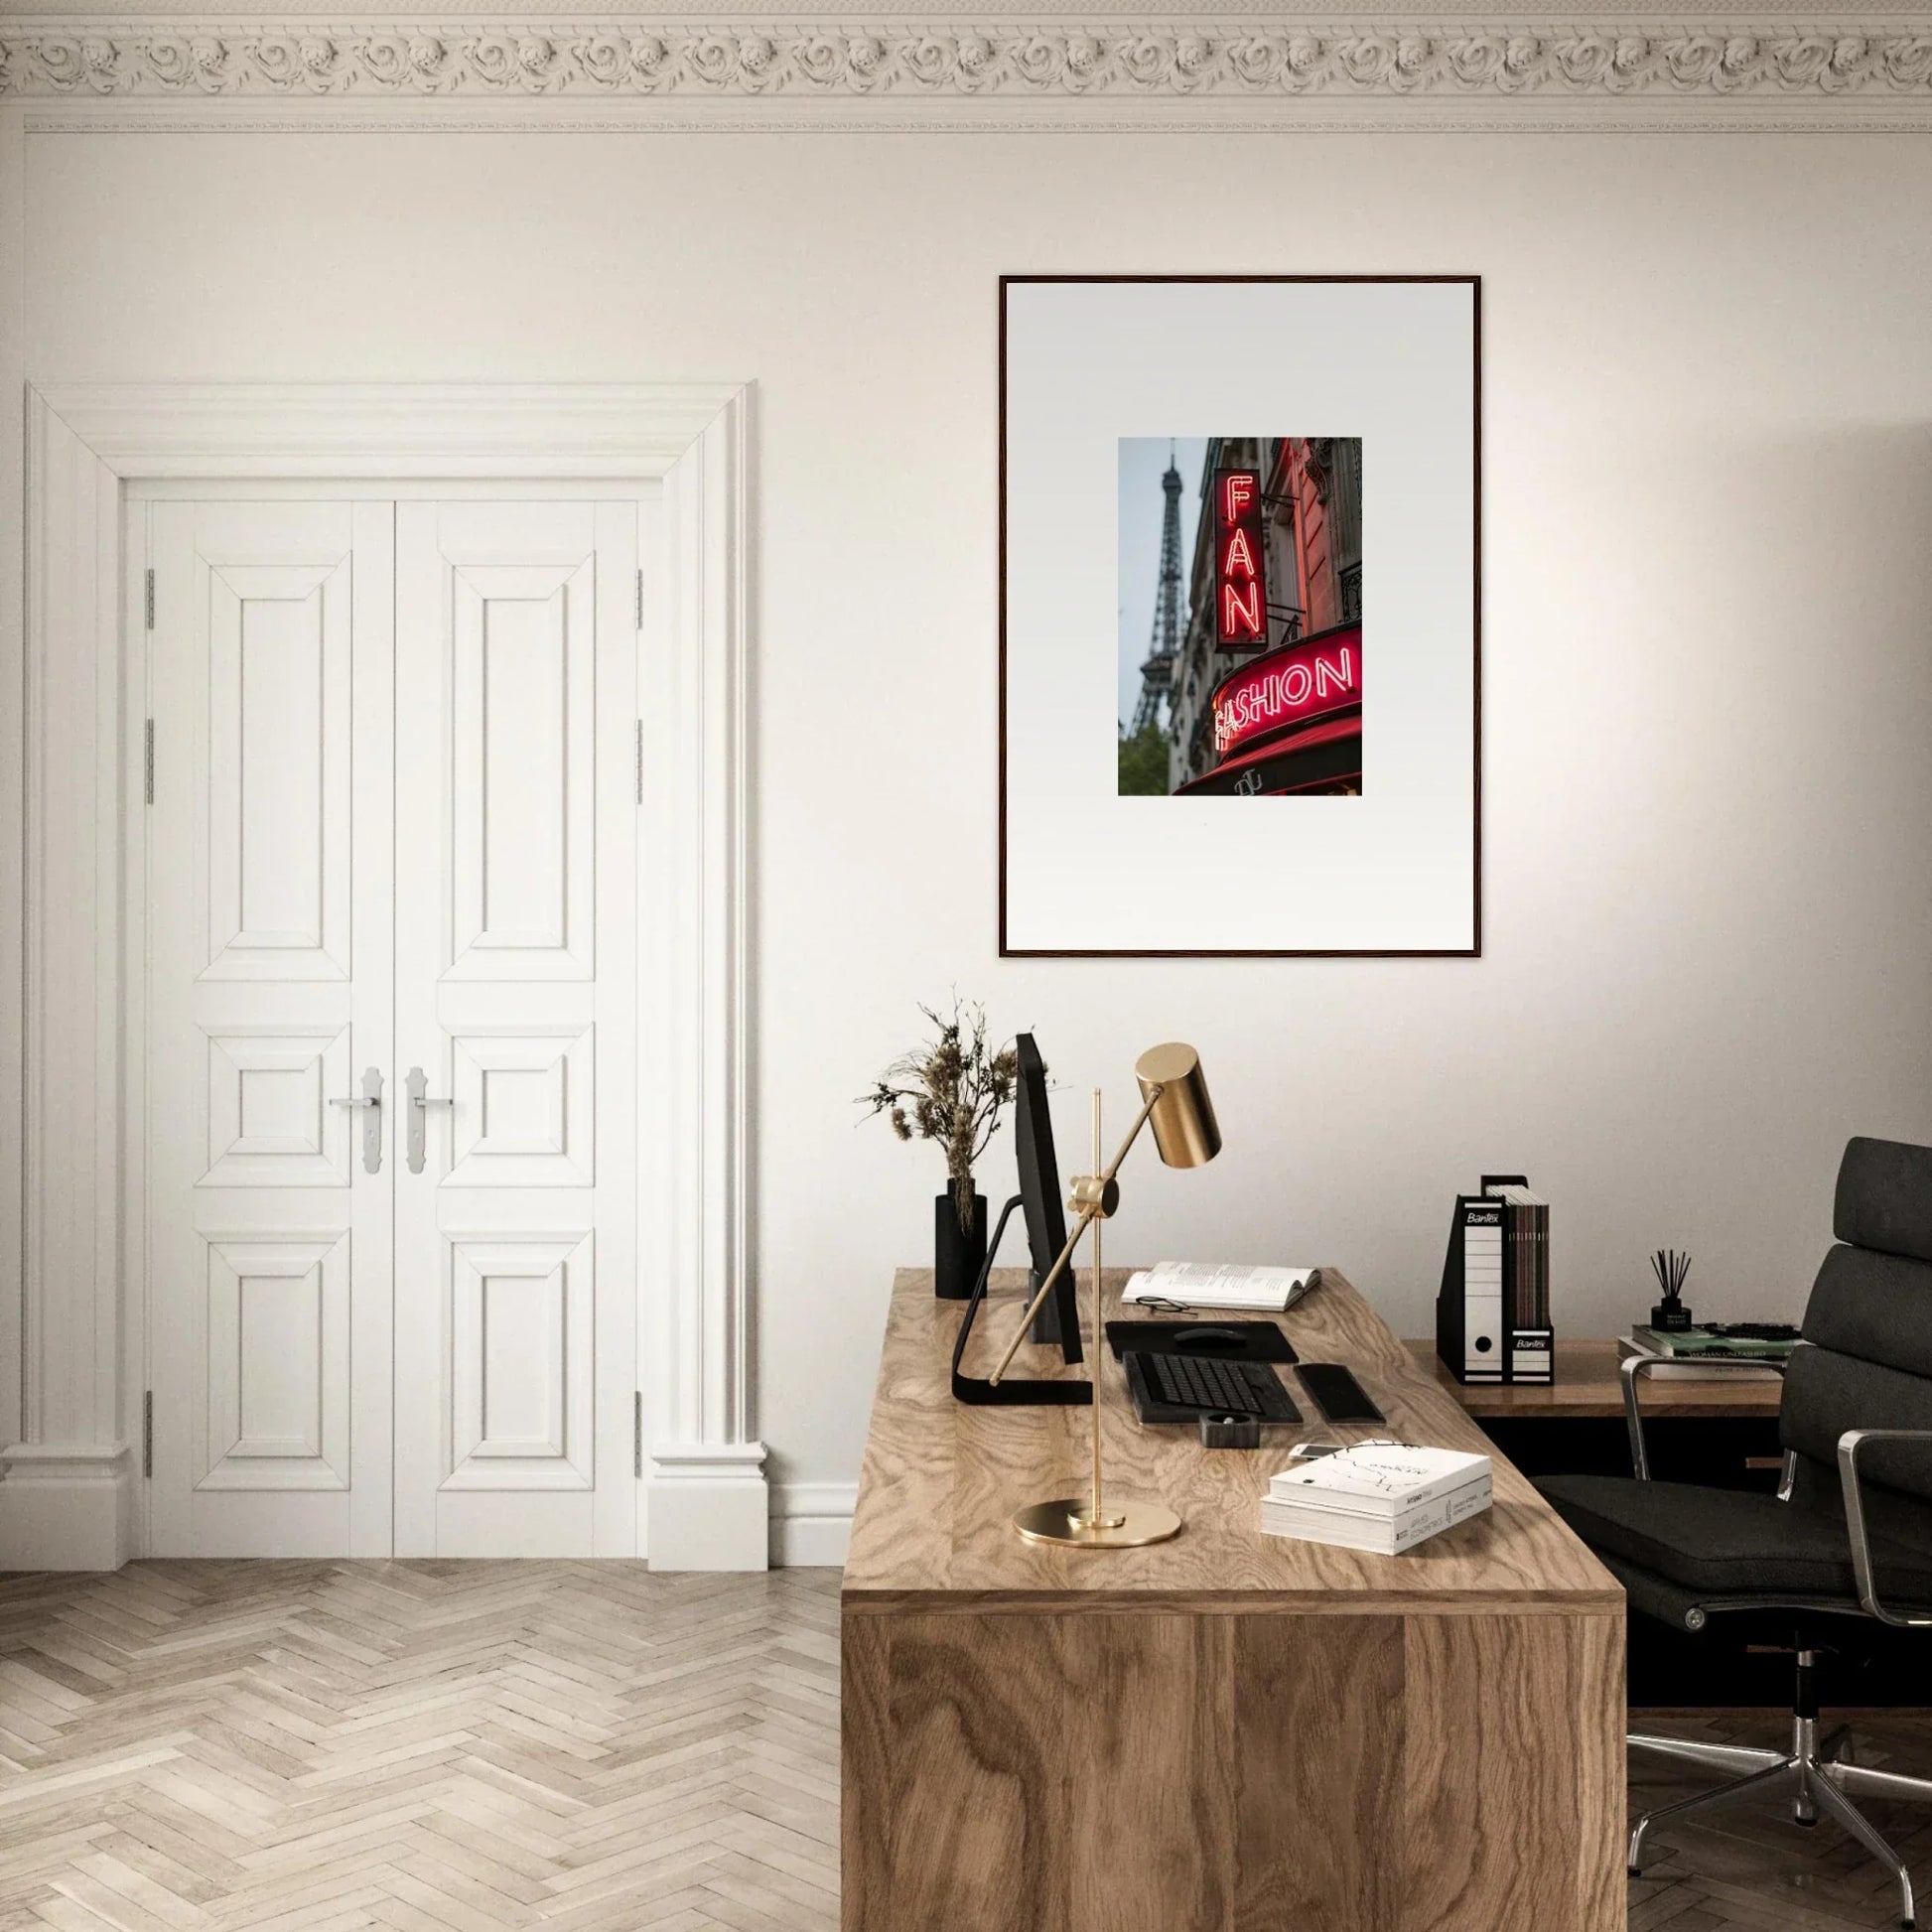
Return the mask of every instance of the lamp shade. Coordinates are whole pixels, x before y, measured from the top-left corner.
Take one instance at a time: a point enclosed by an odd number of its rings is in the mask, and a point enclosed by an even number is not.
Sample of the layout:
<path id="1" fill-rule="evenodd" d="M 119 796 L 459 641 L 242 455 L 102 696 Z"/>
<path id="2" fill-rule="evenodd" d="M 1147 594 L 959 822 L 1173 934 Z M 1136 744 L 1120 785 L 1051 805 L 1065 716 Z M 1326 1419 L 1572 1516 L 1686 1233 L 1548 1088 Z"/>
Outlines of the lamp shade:
<path id="1" fill-rule="evenodd" d="M 1153 1101 L 1149 1119 L 1162 1160 L 1173 1168 L 1194 1168 L 1210 1162 L 1221 1150 L 1222 1138 L 1195 1048 L 1183 1042 L 1169 1042 L 1147 1049 L 1136 1063 L 1136 1075 L 1144 1100 Z"/>

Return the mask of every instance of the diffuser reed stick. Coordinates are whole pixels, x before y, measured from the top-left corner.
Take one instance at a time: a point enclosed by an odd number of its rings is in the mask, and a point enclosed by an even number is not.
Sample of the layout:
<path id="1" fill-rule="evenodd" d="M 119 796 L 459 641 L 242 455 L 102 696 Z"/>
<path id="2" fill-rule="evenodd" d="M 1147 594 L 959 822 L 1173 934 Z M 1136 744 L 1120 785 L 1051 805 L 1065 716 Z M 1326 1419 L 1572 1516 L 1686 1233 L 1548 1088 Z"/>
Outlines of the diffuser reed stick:
<path id="1" fill-rule="evenodd" d="M 1653 1308 L 1651 1326 L 1668 1331 L 1681 1331 L 1693 1326 L 1691 1312 L 1682 1304 L 1682 1291 L 1692 1261 L 1688 1253 L 1671 1249 L 1658 1249 L 1651 1257 L 1651 1266 L 1662 1293 L 1662 1300 Z"/>

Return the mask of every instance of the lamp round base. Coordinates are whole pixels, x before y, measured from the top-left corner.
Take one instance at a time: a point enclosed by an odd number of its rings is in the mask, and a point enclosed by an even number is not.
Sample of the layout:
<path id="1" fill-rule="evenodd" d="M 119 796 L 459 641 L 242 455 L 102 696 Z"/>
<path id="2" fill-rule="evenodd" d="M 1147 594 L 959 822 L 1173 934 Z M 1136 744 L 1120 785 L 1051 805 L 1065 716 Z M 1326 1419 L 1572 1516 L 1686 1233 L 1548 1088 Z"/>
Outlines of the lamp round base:
<path id="1" fill-rule="evenodd" d="M 1071 1497 L 1032 1504 L 1015 1513 L 1011 1523 L 1020 1536 L 1032 1542 L 1085 1548 L 1124 1548 L 1143 1547 L 1173 1538 L 1182 1526 L 1178 1516 L 1162 1504 L 1134 1501 L 1109 1500 L 1109 1515 L 1117 1514 L 1120 1521 L 1088 1525 L 1083 1515 L 1090 1506 L 1089 1497 Z"/>

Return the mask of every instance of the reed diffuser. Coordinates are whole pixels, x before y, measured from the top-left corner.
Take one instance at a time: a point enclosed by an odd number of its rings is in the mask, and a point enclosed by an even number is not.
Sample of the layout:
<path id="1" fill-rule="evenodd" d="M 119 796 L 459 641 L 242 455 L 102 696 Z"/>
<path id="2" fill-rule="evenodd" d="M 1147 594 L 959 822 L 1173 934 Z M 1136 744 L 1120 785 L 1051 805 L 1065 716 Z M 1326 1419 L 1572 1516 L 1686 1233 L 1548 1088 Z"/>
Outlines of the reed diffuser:
<path id="1" fill-rule="evenodd" d="M 1662 1292 L 1662 1299 L 1653 1307 L 1650 1323 L 1652 1328 L 1666 1332 L 1681 1332 L 1694 1326 L 1691 1311 L 1682 1304 L 1681 1295 L 1691 1260 L 1689 1254 L 1674 1250 L 1658 1250 L 1651 1256 L 1651 1266 Z"/>

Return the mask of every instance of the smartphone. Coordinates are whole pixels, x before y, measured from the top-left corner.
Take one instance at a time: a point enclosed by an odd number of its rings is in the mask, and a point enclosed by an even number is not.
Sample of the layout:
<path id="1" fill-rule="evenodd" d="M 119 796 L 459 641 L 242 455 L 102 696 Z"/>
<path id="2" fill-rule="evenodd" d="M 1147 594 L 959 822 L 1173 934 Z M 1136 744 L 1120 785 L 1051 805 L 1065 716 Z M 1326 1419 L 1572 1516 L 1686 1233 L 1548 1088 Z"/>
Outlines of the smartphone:
<path id="1" fill-rule="evenodd" d="M 1323 1419 L 1332 1424 L 1383 1423 L 1387 1419 L 1363 1389 L 1351 1371 L 1345 1365 L 1325 1363 L 1303 1363 L 1296 1370 Z"/>

